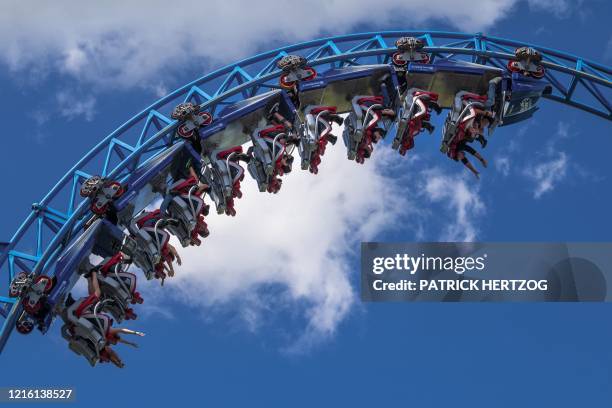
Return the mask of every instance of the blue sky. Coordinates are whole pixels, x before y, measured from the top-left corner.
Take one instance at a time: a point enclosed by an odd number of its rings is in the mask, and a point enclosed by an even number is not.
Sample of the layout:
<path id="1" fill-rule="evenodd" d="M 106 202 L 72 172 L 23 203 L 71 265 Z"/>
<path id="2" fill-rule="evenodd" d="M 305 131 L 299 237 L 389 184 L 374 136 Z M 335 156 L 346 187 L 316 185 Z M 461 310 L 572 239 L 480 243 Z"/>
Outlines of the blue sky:
<path id="1" fill-rule="evenodd" d="M 348 231 L 357 238 L 391 241 L 466 239 L 493 241 L 608 241 L 612 223 L 609 213 L 612 139 L 609 122 L 547 101 L 531 122 L 497 130 L 484 153 L 491 163 L 479 182 L 437 151 L 438 138 L 424 135 L 417 139 L 416 158 L 407 161 L 381 151 L 377 163 L 354 170 L 355 164 L 325 157 L 339 169 L 332 172 L 325 159 L 315 182 L 307 175 L 290 174 L 278 197 L 255 197 L 254 188 L 238 203 L 236 220 L 211 220 L 212 240 L 197 251 L 187 251 L 185 267 L 177 272 L 177 279 L 162 290 L 146 282 L 142 317 L 129 326 L 147 333 L 136 350 L 125 347 L 118 349 L 127 366 L 123 371 L 107 365 L 92 368 L 68 351 L 55 326 L 50 335 L 13 336 L 0 360 L 3 369 L 0 385 L 51 385 L 76 387 L 80 406 L 89 400 L 102 405 L 102 388 L 119 404 L 188 402 L 214 406 L 406 405 L 411 406 L 571 406 L 608 407 L 612 398 L 612 308 L 607 304 L 362 304 L 356 297 L 358 285 L 358 240 L 345 237 Z M 0 31 L 0 117 L 5 128 L 0 163 L 5 185 L 0 238 L 8 239 L 28 212 L 31 203 L 38 200 L 77 159 L 105 135 L 167 90 L 172 90 L 220 64 L 296 40 L 314 38 L 330 26 L 281 27 L 279 36 L 269 36 L 262 22 L 249 29 L 239 22 L 255 11 L 243 6 L 232 20 L 221 20 L 203 46 L 189 44 L 194 38 L 167 24 L 168 41 L 198 58 L 189 59 L 169 48 L 140 19 L 161 17 L 152 11 L 133 19 L 134 31 L 129 34 L 110 10 L 99 10 L 88 25 L 77 19 L 71 32 L 59 16 L 46 9 L 22 22 L 23 30 Z M 466 12 L 450 11 L 444 2 L 406 2 L 405 21 L 399 22 L 390 15 L 371 20 L 352 10 L 344 23 L 332 5 L 325 12 L 341 32 L 421 28 L 460 31 L 478 31 L 556 48 L 610 65 L 612 56 L 611 5 L 603 0 L 577 2 L 544 0 L 516 3 L 506 0 L 497 3 L 484 1 L 478 10 L 462 5 Z M 0 25 L 6 27 L 22 13 L 17 3 L 7 3 Z M 59 31 L 40 37 L 36 46 L 40 17 Z M 271 205 L 279 214 L 272 220 L 263 213 Z M 279 253 L 287 257 L 283 268 L 272 260 Z M 348 199 L 348 204 L 337 204 L 338 188 Z M 287 244 L 311 249 L 310 253 L 289 250 Z M 248 233 L 262 224 L 257 241 Z M 321 199 L 304 204 L 310 192 Z M 299 209 L 299 219 L 282 208 Z M 233 40 L 211 45 L 225 35 Z"/>

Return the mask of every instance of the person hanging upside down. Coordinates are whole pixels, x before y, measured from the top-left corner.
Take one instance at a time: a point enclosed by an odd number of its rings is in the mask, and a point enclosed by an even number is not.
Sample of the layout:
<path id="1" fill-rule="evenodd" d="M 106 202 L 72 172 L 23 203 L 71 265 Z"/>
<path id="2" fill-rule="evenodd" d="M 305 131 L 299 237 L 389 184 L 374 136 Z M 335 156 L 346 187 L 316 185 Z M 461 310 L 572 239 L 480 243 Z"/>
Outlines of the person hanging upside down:
<path id="1" fill-rule="evenodd" d="M 449 157 L 456 161 L 460 161 L 479 179 L 479 173 L 468 159 L 465 153 L 466 152 L 477 158 L 486 169 L 487 165 L 487 161 L 471 146 L 467 144 L 477 140 L 484 146 L 486 145 L 486 140 L 479 131 L 480 127 L 474 128 L 474 120 L 476 116 L 472 117 L 468 117 L 459 124 L 457 134 L 451 143 L 448 153 Z"/>
<path id="2" fill-rule="evenodd" d="M 472 147 L 467 143 L 471 142 L 467 139 L 463 139 L 455 143 L 452 143 L 448 154 L 450 158 L 456 161 L 460 161 L 479 179 L 479 173 L 476 169 L 468 159 L 464 152 L 466 152 L 472 155 L 478 159 L 482 163 L 483 167 L 487 168 L 487 161 Z"/>
<path id="3" fill-rule="evenodd" d="M 425 129 L 431 134 L 434 130 L 434 126 L 430 122 L 431 117 L 430 113 L 431 109 L 435 110 L 439 115 L 441 109 L 437 102 L 438 98 L 438 94 L 413 88 L 408 91 L 405 98 L 412 98 L 412 105 L 407 110 L 411 110 L 407 126 L 398 126 L 398 134 L 395 139 L 399 141 L 399 151 L 400 155 L 405 156 L 406 152 L 414 147 L 414 138 Z M 402 134 L 400 134 L 400 128 L 403 129 Z M 405 122 L 404 117 L 400 123 Z"/>
<path id="4" fill-rule="evenodd" d="M 483 149 L 487 146 L 488 142 L 484 135 L 485 130 L 489 127 L 492 121 L 495 117 L 495 114 L 492 112 L 480 109 L 474 109 L 476 115 L 472 121 L 471 126 L 466 127 L 470 137 L 472 141 L 477 140 L 481 145 Z"/>
<path id="5" fill-rule="evenodd" d="M 175 247 L 169 243 L 166 243 L 165 247 L 163 250 L 162 259 L 156 267 L 159 275 L 164 274 L 172 278 L 175 274 L 173 266 L 173 261 L 176 261 L 179 266 L 183 263 Z M 162 278 L 162 285 L 163 283 L 163 276 Z"/>
<path id="6" fill-rule="evenodd" d="M 138 344 L 123 339 L 120 335 L 121 333 L 135 335 L 142 337 L 146 335 L 144 333 L 125 328 L 114 328 L 110 327 L 106 335 L 106 344 L 100 354 L 100 361 L 105 363 L 109 361 L 119 368 L 123 368 L 125 365 L 115 350 L 111 346 L 121 343 L 129 345 L 137 349 Z"/>
<path id="7" fill-rule="evenodd" d="M 200 154 L 194 155 L 192 146 L 187 146 L 180 151 L 175 159 L 174 159 L 170 168 L 170 173 L 172 178 L 175 182 L 192 178 L 198 181 L 198 185 L 196 195 L 200 196 L 210 188 L 207 184 L 203 183 L 200 176 L 201 170 L 201 162 L 195 158 Z"/>
<path id="8" fill-rule="evenodd" d="M 199 183 L 196 177 L 192 176 L 188 178 L 179 180 L 172 184 L 169 189 L 160 208 L 161 213 L 170 218 L 175 218 L 169 211 L 170 204 L 174 198 L 178 196 L 189 203 L 195 197 L 202 203 L 200 212 L 193 214 L 196 220 L 196 224 L 191 231 L 191 245 L 195 245 L 199 246 L 201 242 L 200 238 L 206 238 L 209 234 L 208 227 L 204 217 L 209 215 L 210 206 L 204 203 L 202 195 L 203 191 L 199 190 L 203 183 Z M 193 208 L 200 208 L 197 204 Z M 209 187 L 204 183 L 207 188 Z"/>
<path id="9" fill-rule="evenodd" d="M 373 145 L 379 142 L 385 136 L 385 130 L 377 126 L 382 118 L 387 118 L 391 120 L 395 118 L 396 114 L 394 110 L 384 106 L 376 107 L 383 104 L 383 97 L 379 96 L 368 97 L 360 98 L 357 102 L 362 110 L 366 121 L 363 137 L 357 149 L 356 161 L 362 165 L 365 158 L 370 158 L 373 151 Z M 368 117 L 368 112 L 371 117 Z"/>
<path id="10" fill-rule="evenodd" d="M 487 141 L 484 135 L 484 129 L 490 125 L 495 116 L 493 112 L 483 109 L 484 105 L 488 99 L 488 95 L 480 95 L 462 91 L 456 95 L 453 109 L 459 113 L 466 107 L 468 107 L 468 112 L 461 120 L 463 128 L 467 132 L 466 136 L 473 140 L 478 140 L 483 148 L 487 146 Z"/>
<path id="11" fill-rule="evenodd" d="M 108 329 L 104 334 L 106 341 L 100 353 L 100 362 L 111 362 L 119 368 L 123 368 L 124 364 L 117 354 L 111 346 L 120 342 L 137 347 L 134 343 L 124 341 L 119 335 L 119 333 L 133 334 L 144 337 L 144 333 L 139 332 L 123 328 L 113 328 L 109 325 Z M 84 315 L 88 315 L 95 311 L 96 304 L 100 301 L 101 293 L 96 271 L 93 271 L 87 274 L 86 278 L 88 282 L 88 290 L 89 296 L 83 299 L 74 312 L 75 316 L 79 318 Z M 64 306 L 68 307 L 76 302 L 69 293 Z M 112 318 L 109 323 L 112 325 Z"/>
<path id="12" fill-rule="evenodd" d="M 139 239 L 146 239 L 156 243 L 159 253 L 153 255 L 160 260 L 154 266 L 155 277 L 161 279 L 162 285 L 166 276 L 174 277 L 173 261 L 176 261 L 178 265 L 181 265 L 182 261 L 175 247 L 169 243 L 170 234 L 163 227 L 174 220 L 166 219 L 160 209 L 152 211 L 144 211 L 137 216 L 132 222 L 130 233 Z"/>

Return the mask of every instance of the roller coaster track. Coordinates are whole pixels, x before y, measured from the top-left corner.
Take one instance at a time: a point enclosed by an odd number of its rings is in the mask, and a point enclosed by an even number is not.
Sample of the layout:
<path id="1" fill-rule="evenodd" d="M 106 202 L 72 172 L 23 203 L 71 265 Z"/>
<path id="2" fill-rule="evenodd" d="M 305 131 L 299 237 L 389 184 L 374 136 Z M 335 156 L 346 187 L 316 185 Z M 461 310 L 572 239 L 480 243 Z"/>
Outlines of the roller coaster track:
<path id="1" fill-rule="evenodd" d="M 86 201 L 79 196 L 80 183 L 95 173 L 116 180 L 125 180 L 131 173 L 162 152 L 174 143 L 173 136 L 177 123 L 170 119 L 170 112 L 179 102 L 190 101 L 213 113 L 225 106 L 276 88 L 280 72 L 275 63 L 285 55 L 296 54 L 307 57 L 310 66 L 335 68 L 343 66 L 389 62 L 397 37 L 412 36 L 422 38 L 426 44 L 425 50 L 434 58 L 451 57 L 505 69 L 506 61 L 514 57 L 514 48 L 521 46 L 530 46 L 541 52 L 546 70 L 546 78 L 553 88 L 553 92 L 545 98 L 576 108 L 608 120 L 612 120 L 612 108 L 609 101 L 612 88 L 611 68 L 564 52 L 523 42 L 476 34 L 428 31 L 384 31 L 330 37 L 288 46 L 254 56 L 216 70 L 183 86 L 155 102 L 134 116 L 108 135 L 75 164 L 39 202 L 32 204 L 32 211 L 8 242 L 0 242 L 0 273 L 3 277 L 0 286 L 0 315 L 4 320 L 0 341 L 0 351 L 4 348 L 20 310 L 20 304 L 7 296 L 9 285 L 18 270 L 39 274 L 50 271 L 64 248 L 83 229 L 84 215 L 90 211 Z"/>

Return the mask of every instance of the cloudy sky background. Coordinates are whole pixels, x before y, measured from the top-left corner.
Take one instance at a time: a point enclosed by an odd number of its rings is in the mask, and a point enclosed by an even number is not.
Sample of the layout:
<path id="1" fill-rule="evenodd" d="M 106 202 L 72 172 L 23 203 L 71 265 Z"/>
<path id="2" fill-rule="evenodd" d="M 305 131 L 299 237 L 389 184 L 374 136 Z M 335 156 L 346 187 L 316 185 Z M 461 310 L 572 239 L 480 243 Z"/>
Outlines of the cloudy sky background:
<path id="1" fill-rule="evenodd" d="M 479 337 L 495 343 L 511 337 L 526 350 L 496 376 L 511 375 L 527 362 L 527 355 L 549 349 L 550 336 L 564 337 L 568 347 L 582 348 L 574 333 L 579 326 L 585 338 L 612 339 L 609 330 L 602 331 L 603 312 L 591 309 L 588 318 L 574 310 L 461 307 L 457 309 L 415 306 L 363 306 L 356 297 L 359 241 L 368 240 L 555 240 L 609 240 L 609 186 L 609 124 L 586 114 L 548 103 L 531 122 L 498 130 L 484 153 L 490 163 L 480 182 L 437 152 L 438 136 L 419 136 L 414 154 L 404 160 L 383 145 L 364 167 L 345 160 L 341 144 L 327 151 L 317 177 L 297 170 L 288 176 L 278 196 L 257 193 L 254 183 L 245 183 L 243 200 L 237 200 L 237 218 L 210 216 L 211 235 L 201 247 L 183 250 L 184 265 L 163 289 L 146 283 L 142 318 L 131 325 L 148 333 L 139 351 L 120 350 L 129 366 L 113 382 L 153 371 L 176 389 L 204 382 L 209 402 L 246 401 L 233 394 L 232 384 L 271 402 L 304 392 L 304 384 L 311 383 L 331 398 L 338 393 L 328 384 L 336 380 L 344 393 L 368 370 L 404 371 L 377 362 L 374 352 L 363 354 L 375 342 L 408 347 L 443 348 L 451 326 L 455 343 L 469 346 Z M 605 19 L 607 2 L 550 0 L 450 1 L 349 1 L 273 2 L 265 0 L 255 5 L 237 1 L 185 2 L 168 7 L 166 3 L 106 2 L 83 5 L 77 2 L 37 3 L 10 0 L 0 5 L 0 115 L 6 127 L 0 164 L 11 199 L 1 205 L 6 219 L 0 230 L 5 238 L 10 236 L 33 203 L 91 146 L 154 99 L 219 66 L 279 46 L 326 35 L 385 29 L 432 29 L 487 33 L 546 45 L 609 64 L 612 37 Z M 68 352 L 57 334 L 12 339 L 1 363 L 15 365 L 21 360 L 44 367 L 32 379 L 44 383 L 59 364 L 67 368 L 55 377 L 58 384 L 77 384 L 83 395 L 92 396 L 95 387 L 79 376 L 95 379 L 116 372 L 108 367 L 92 370 Z M 565 358 L 572 370 L 585 367 L 595 372 L 611 360 L 608 349 L 593 347 L 593 355 L 581 351 Z M 415 367 L 413 378 L 433 364 L 443 366 L 466 363 L 454 354 L 404 362 Z M 120 391 L 122 398 L 171 400 L 167 394 Z M 468 374 L 483 381 L 484 359 L 475 358 Z M 270 392 L 266 378 L 284 385 L 286 391 Z M 609 388 L 589 383 L 593 394 L 609 395 Z M 169 372 L 188 373 L 190 379 L 165 378 Z M 558 354 L 550 352 L 548 365 L 558 364 Z M 550 385 L 573 379 L 551 376 Z M 136 380 L 139 385 L 150 386 L 153 378 Z M 364 367 L 347 370 L 361 357 Z M 23 380 L 28 369 L 17 369 Z M 391 377 L 385 377 L 390 384 L 400 384 Z M 183 397 L 195 396 L 192 388 Z"/>

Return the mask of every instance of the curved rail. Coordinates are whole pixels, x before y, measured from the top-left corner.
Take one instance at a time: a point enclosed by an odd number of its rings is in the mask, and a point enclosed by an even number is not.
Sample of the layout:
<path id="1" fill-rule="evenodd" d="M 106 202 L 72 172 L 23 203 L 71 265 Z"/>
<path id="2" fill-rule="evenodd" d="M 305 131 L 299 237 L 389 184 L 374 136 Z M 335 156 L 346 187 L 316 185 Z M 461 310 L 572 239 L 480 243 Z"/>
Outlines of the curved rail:
<path id="1" fill-rule="evenodd" d="M 213 113 L 220 107 L 277 87 L 277 79 L 280 73 L 276 66 L 278 60 L 288 54 L 300 54 L 307 58 L 311 66 L 324 66 L 333 67 L 388 62 L 391 54 L 395 51 L 394 41 L 401 36 L 415 36 L 424 39 L 428 47 L 424 49 L 435 57 L 452 57 L 503 68 L 507 60 L 514 57 L 514 47 L 529 45 L 543 54 L 543 64 L 547 69 L 546 79 L 553 85 L 553 93 L 545 98 L 577 108 L 612 121 L 612 108 L 609 99 L 612 88 L 612 68 L 567 53 L 527 43 L 483 35 L 433 31 L 386 31 L 355 34 L 325 38 L 284 47 L 254 56 L 216 70 L 183 86 L 155 102 L 127 121 L 106 137 L 74 165 L 44 197 L 40 202 L 32 204 L 32 211 L 8 242 L 0 242 L 0 271 L 5 277 L 0 285 L 0 293 L 5 294 L 17 268 L 26 272 L 43 273 L 51 268 L 64 247 L 82 228 L 83 223 L 81 219 L 88 210 L 85 200 L 81 200 L 78 194 L 80 182 L 92 175 L 86 170 L 96 168 L 95 174 L 122 180 L 139 167 L 171 145 L 176 122 L 170 119 L 170 112 L 176 104 L 186 101 L 196 102 Z M 19 307 L 13 299 L 0 295 L 0 315 L 5 318 L 0 339 L 0 351 L 4 347 L 15 321 Z"/>

